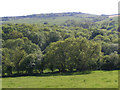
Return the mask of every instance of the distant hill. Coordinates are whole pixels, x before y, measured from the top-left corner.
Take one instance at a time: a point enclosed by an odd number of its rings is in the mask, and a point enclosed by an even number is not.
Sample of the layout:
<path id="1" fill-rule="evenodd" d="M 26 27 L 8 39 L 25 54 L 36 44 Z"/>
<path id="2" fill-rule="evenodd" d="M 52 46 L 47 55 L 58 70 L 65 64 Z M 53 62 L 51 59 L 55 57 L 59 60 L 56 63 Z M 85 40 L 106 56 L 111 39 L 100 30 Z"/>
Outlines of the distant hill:
<path id="1" fill-rule="evenodd" d="M 24 16 L 7 17 L 2 17 L 3 24 L 4 23 L 9 23 L 7 22 L 18 23 L 42 23 L 57 24 L 61 24 L 63 23 L 67 20 L 74 20 L 84 22 L 96 22 L 107 19 L 109 17 L 107 16 L 97 15 L 89 14 L 78 12 L 67 12 L 63 13 L 55 13 L 41 14 L 36 14 Z"/>
<path id="2" fill-rule="evenodd" d="M 98 15 L 90 14 L 79 12 L 66 12 L 64 13 L 56 13 L 40 14 L 36 14 L 24 16 L 20 16 L 8 17 L 2 17 L 2 23 L 29 23 L 31 24 L 35 23 L 44 24 L 50 24 L 55 25 L 53 24 L 60 25 L 65 25 L 65 23 L 72 22 L 82 22 L 93 23 L 97 23 L 107 20 L 108 22 L 109 18 L 110 17 L 111 17 L 110 19 L 114 17 L 115 16 L 107 15 Z"/>

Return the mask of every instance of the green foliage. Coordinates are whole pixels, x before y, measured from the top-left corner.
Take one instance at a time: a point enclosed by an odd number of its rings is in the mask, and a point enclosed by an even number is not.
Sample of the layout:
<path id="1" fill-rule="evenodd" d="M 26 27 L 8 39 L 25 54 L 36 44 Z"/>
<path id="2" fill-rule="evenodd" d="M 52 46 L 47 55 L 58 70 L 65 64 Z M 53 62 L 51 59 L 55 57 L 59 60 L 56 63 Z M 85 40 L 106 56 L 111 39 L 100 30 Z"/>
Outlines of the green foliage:
<path id="1" fill-rule="evenodd" d="M 53 43 L 48 47 L 46 51 L 47 51 L 45 59 L 47 60 L 45 61 L 48 67 L 53 71 L 55 69 L 59 69 L 60 72 L 64 72 L 67 69 L 71 71 L 73 71 L 73 69 L 75 69 L 80 71 L 89 70 L 87 69 L 92 69 L 92 65 L 96 64 L 97 61 L 100 57 L 101 49 L 100 45 L 94 42 L 94 43 L 84 38 L 69 38 L 64 41 L 60 41 Z"/>
<path id="2" fill-rule="evenodd" d="M 113 52 L 115 53 L 112 53 L 109 55 L 104 56 L 103 61 L 102 69 L 105 70 L 112 70 L 119 69 L 119 64 L 120 60 L 119 59 L 119 54 L 118 56 L 117 52 Z"/>
<path id="3" fill-rule="evenodd" d="M 110 44 L 106 43 L 102 43 L 102 51 L 103 51 L 105 55 L 111 55 L 109 54 L 114 53 L 114 51 L 118 52 L 118 44 L 112 44 L 114 43 Z"/>
<path id="4" fill-rule="evenodd" d="M 60 72 L 71 71 L 71 72 L 75 70 L 79 71 L 92 70 L 105 69 L 105 71 L 107 67 L 107 70 L 119 69 L 120 65 L 119 64 L 119 60 L 117 64 L 114 64 L 114 69 L 112 64 L 107 63 L 106 60 L 109 59 L 112 63 L 116 63 L 112 55 L 111 57 L 111 53 L 113 53 L 116 51 L 119 55 L 118 48 L 118 41 L 117 43 L 119 33 L 117 27 L 118 27 L 116 22 L 113 22 L 116 20 L 111 20 L 105 21 L 107 20 L 100 21 L 97 19 L 105 19 L 101 17 L 98 18 L 97 16 L 92 18 L 93 17 L 85 16 L 83 17 L 78 15 L 77 17 L 82 18 L 83 22 L 78 21 L 80 20 L 74 19 L 65 19 L 64 22 L 61 20 L 62 24 L 60 26 L 56 25 L 52 25 L 48 23 L 46 24 L 24 24 L 26 23 L 18 24 L 3 24 L 2 27 L 2 47 L 3 47 L 2 51 L 3 51 L 2 55 L 3 61 L 2 60 L 3 68 L 3 76 L 5 75 L 22 74 L 20 73 L 25 74 L 43 73 L 43 70 L 48 68 L 52 71 L 58 69 Z M 108 58 L 104 58 L 108 55 L 110 57 Z M 73 14 L 69 14 L 67 15 L 71 15 Z"/>
<path id="5" fill-rule="evenodd" d="M 20 70 L 20 65 L 22 61 L 23 61 L 26 54 L 27 53 L 23 50 L 22 50 L 19 48 L 13 49 L 15 50 L 4 48 L 3 51 L 2 56 L 2 60 L 3 70 L 2 68 L 3 76 L 6 72 L 8 75 L 12 75 L 12 71 L 17 71 L 18 74 Z"/>

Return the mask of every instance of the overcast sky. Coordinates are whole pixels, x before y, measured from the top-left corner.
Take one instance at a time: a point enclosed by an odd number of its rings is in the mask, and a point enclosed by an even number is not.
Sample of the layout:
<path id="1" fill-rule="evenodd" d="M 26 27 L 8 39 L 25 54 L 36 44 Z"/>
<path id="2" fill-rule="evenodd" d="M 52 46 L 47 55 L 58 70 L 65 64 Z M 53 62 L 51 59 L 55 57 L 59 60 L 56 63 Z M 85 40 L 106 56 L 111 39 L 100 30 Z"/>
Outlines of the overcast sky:
<path id="1" fill-rule="evenodd" d="M 118 12 L 118 4 L 119 0 L 1 0 L 0 3 L 0 17 L 7 16 L 16 16 L 27 15 L 34 14 L 47 13 L 51 13 L 68 12 L 80 12 L 94 14 L 99 14 L 97 15 L 104 14 L 117 14 Z"/>

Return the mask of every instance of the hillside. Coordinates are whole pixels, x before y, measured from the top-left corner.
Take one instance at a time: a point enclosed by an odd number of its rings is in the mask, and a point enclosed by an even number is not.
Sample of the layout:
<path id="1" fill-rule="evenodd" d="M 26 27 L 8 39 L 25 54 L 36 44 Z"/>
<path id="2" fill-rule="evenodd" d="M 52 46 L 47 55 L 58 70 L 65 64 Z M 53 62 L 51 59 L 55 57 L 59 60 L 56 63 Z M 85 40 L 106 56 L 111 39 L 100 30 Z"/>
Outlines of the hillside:
<path id="1" fill-rule="evenodd" d="M 41 14 L 36 14 L 24 16 L 8 17 L 2 17 L 3 24 L 4 23 L 9 23 L 7 22 L 18 23 L 36 23 L 47 24 L 45 23 L 54 24 L 61 25 L 67 21 L 68 20 L 74 20 L 78 22 L 98 22 L 106 19 L 109 18 L 108 15 L 96 15 L 84 13 L 78 12 L 68 12 L 64 13 L 57 13 Z"/>

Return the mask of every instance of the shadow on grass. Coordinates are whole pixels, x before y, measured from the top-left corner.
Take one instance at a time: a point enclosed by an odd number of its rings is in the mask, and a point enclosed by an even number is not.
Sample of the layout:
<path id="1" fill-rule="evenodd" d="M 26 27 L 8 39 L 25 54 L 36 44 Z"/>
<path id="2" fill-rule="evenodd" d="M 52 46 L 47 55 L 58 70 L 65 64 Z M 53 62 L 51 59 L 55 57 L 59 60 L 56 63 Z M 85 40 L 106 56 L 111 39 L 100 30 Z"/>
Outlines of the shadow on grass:
<path id="1" fill-rule="evenodd" d="M 77 75 L 90 74 L 92 72 L 90 71 L 84 71 L 80 72 L 76 71 L 70 72 L 61 72 L 57 71 L 55 72 L 50 72 L 39 74 L 41 73 L 28 74 L 14 74 L 10 76 L 4 76 L 1 78 L 13 77 L 17 77 L 30 76 L 42 77 L 49 76 L 66 76 L 73 75 Z"/>

